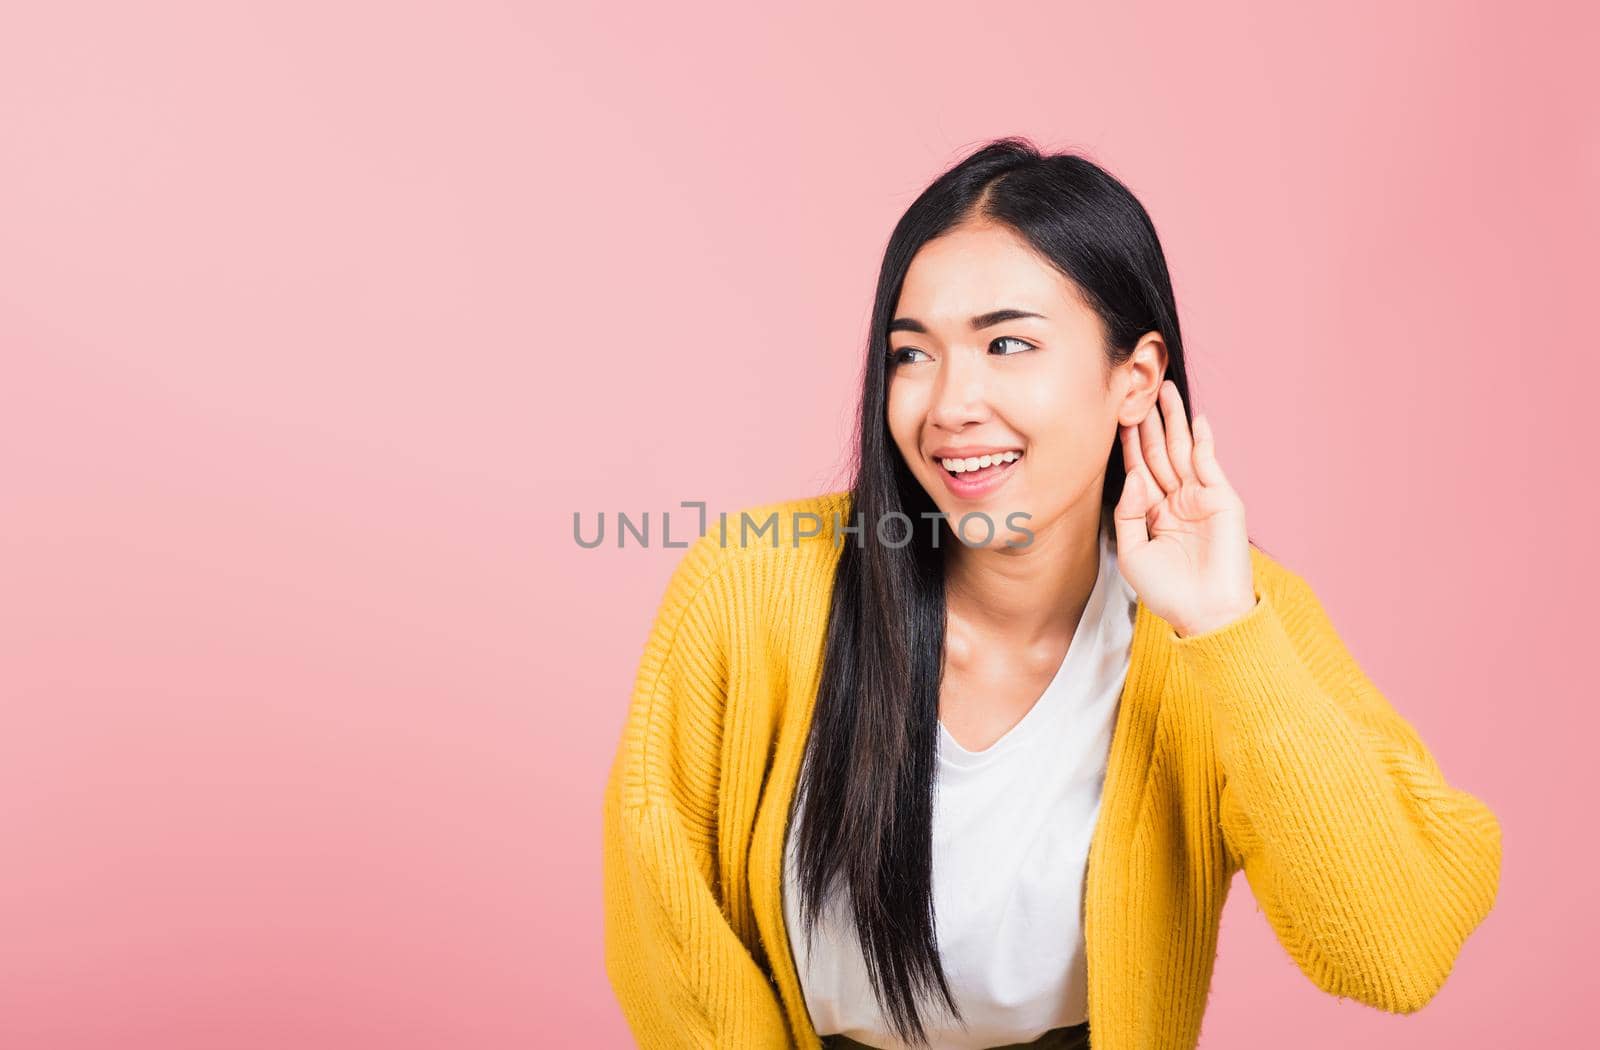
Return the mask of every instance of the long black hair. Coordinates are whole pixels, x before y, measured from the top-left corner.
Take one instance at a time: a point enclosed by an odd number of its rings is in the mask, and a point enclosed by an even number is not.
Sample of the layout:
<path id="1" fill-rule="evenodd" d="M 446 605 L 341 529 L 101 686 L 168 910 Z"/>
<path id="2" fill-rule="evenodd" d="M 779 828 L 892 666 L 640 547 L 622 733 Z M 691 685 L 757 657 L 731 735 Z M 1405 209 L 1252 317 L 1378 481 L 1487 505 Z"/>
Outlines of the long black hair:
<path id="1" fill-rule="evenodd" d="M 801 814 L 794 829 L 804 935 L 809 938 L 835 879 L 844 882 L 871 983 L 885 1016 L 903 1040 L 924 1045 L 928 1037 L 916 1002 L 931 993 L 960 1018 L 938 955 L 931 884 L 931 831 L 946 620 L 944 566 L 929 529 L 913 528 L 911 541 L 899 547 L 875 541 L 846 542 L 836 568 L 818 697 L 793 805 Z M 1075 283 L 1103 323 L 1109 367 L 1125 361 L 1146 332 L 1159 332 L 1168 350 L 1167 373 L 1190 410 L 1182 337 L 1169 275 L 1157 233 L 1143 206 L 1120 181 L 1084 157 L 1068 153 L 1045 155 L 1024 138 L 992 140 L 943 173 L 912 203 L 891 234 L 879 273 L 863 374 L 848 517 L 871 537 L 884 516 L 898 511 L 918 523 L 938 509 L 897 451 L 886 422 L 888 327 L 909 265 L 921 246 L 962 223 L 985 221 L 1010 227 Z M 1102 521 L 1108 523 L 1127 477 L 1119 443 L 1113 439 L 1102 496 Z"/>

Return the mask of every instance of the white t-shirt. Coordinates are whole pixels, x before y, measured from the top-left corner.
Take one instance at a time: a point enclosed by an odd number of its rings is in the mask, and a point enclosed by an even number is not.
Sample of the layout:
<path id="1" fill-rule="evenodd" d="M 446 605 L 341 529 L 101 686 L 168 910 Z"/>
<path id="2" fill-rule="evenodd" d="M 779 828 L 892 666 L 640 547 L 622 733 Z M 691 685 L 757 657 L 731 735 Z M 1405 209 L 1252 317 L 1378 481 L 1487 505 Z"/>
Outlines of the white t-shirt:
<path id="1" fill-rule="evenodd" d="M 934 1001 L 918 1002 L 933 1048 L 982 1048 L 1032 1041 L 1050 1029 L 1078 1024 L 1087 1019 L 1086 952 L 1082 927 L 1084 876 L 1121 693 L 1128 669 L 1137 595 L 1117 570 L 1114 539 L 1102 528 L 1100 572 L 1063 662 L 1041 696 L 1017 724 L 991 746 L 977 753 L 964 750 L 941 724 L 932 834 L 932 876 L 936 929 L 942 965 L 967 1025 L 963 1030 Z M 822 913 L 809 949 L 800 923 L 793 837 L 785 851 L 783 906 L 807 1006 L 818 1035 L 840 1034 L 882 1048 L 903 1048 L 879 1009 L 841 892 L 837 889 Z"/>

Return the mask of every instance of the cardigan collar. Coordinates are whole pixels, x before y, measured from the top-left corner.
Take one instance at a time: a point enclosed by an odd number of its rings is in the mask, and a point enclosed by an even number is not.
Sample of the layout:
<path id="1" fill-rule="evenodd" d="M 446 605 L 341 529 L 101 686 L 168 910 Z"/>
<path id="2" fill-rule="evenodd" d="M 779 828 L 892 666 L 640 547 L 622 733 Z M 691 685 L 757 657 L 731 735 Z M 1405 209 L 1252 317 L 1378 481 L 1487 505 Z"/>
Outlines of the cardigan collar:
<path id="1" fill-rule="evenodd" d="M 1133 824 L 1141 807 L 1154 751 L 1154 737 L 1165 678 L 1172 653 L 1173 628 L 1138 600 L 1127 677 L 1119 701 L 1096 826 L 1091 839 L 1086 872 L 1084 932 L 1087 958 L 1089 1021 L 1091 1030 L 1099 1023 L 1095 1011 L 1097 986 L 1116 981 L 1131 961 L 1117 952 L 1124 939 L 1115 936 L 1122 913 L 1116 894 L 1126 883 L 1126 845 L 1110 839 L 1108 829 Z M 785 924 L 781 897 L 784 838 L 816 696 L 820 666 L 808 680 L 792 680 L 774 752 L 768 784 L 758 808 L 750 854 L 751 903 L 773 977 L 798 1048 L 817 1050 L 822 1042 L 811 1024 Z"/>

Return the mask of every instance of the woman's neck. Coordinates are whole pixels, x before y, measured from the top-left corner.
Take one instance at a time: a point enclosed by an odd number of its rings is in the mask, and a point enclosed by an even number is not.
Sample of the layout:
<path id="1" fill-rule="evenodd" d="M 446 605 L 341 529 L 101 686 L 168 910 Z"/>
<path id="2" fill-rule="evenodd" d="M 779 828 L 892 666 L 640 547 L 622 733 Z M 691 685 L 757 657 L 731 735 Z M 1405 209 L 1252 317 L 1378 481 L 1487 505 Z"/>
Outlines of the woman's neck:
<path id="1" fill-rule="evenodd" d="M 1099 574 L 1101 531 L 1105 518 L 1097 504 L 1085 513 L 1070 511 L 1049 528 L 1036 531 L 1027 546 L 992 549 L 969 548 L 954 538 L 945 558 L 946 596 L 950 621 L 964 632 L 980 638 L 1004 638 L 1009 646 L 1052 646 L 1063 638 L 1072 639 Z"/>

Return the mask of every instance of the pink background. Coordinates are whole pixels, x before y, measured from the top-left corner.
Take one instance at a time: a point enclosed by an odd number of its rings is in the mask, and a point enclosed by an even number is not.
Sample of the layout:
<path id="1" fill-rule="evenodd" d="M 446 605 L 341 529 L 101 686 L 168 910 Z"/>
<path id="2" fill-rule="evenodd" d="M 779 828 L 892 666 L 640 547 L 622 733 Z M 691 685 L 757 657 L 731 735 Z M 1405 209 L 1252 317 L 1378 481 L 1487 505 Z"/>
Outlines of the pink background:
<path id="1" fill-rule="evenodd" d="M 630 1046 L 601 965 L 600 797 L 642 645 L 677 550 L 575 546 L 572 513 L 663 511 L 697 498 L 719 511 L 838 487 L 873 279 L 890 226 L 926 181 L 979 142 L 1010 132 L 1085 152 L 1128 182 L 1156 218 L 1175 278 L 1197 403 L 1214 419 L 1221 458 L 1248 504 L 1252 535 L 1311 581 L 1370 675 L 1429 742 L 1448 777 L 1494 805 L 1506 833 L 1501 899 L 1428 1009 L 1403 1018 L 1323 995 L 1293 967 L 1240 879 L 1228 910 L 1203 1047 L 1572 1046 L 1593 1023 L 1595 716 L 1595 254 L 1600 153 L 1595 19 L 1579 4 L 1107 5 L 804 5 L 804 11 L 482 4 L 36 4 L 9 10 L 0 40 L 0 424 L 5 528 L 0 533 L 0 1039 L 18 1049 Z"/>

